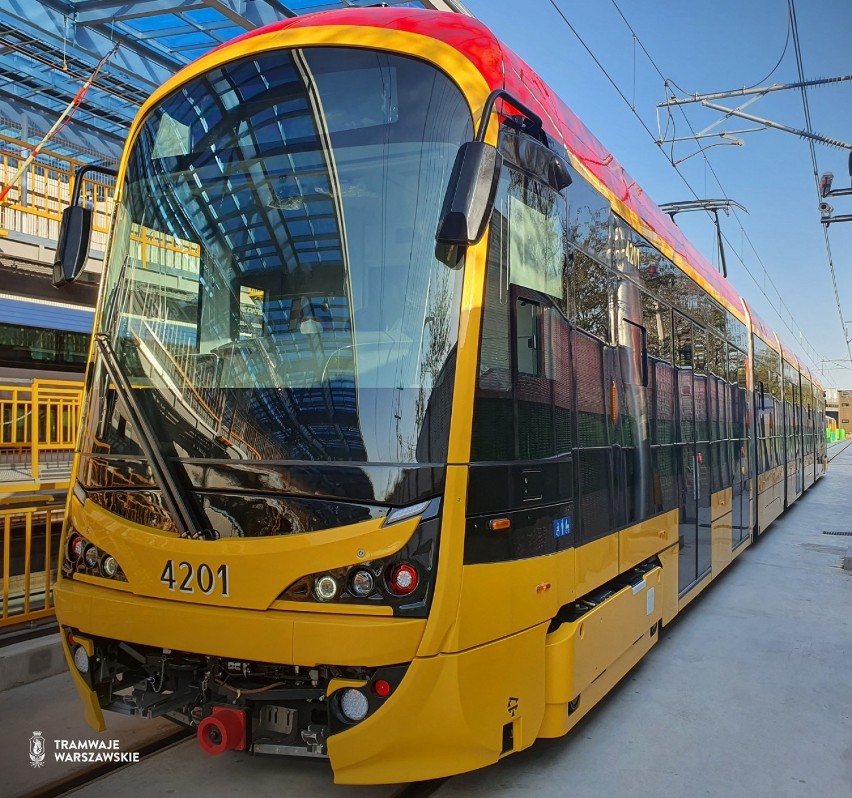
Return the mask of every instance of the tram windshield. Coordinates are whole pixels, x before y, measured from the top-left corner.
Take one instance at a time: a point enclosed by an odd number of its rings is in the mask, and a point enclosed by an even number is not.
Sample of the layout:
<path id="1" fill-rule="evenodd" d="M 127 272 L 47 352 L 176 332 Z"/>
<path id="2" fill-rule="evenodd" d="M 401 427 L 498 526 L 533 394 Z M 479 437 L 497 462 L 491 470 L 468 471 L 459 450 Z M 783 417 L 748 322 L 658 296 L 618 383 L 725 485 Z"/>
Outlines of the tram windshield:
<path id="1" fill-rule="evenodd" d="M 407 463 L 445 461 L 463 272 L 436 258 L 435 230 L 457 148 L 472 136 L 472 116 L 458 88 L 442 73 L 420 60 L 366 49 L 312 48 L 266 52 L 232 62 L 190 81 L 168 97 L 148 116 L 133 147 L 116 219 L 100 322 L 145 419 L 171 457 Z M 112 437 L 125 433 L 113 424 Z"/>

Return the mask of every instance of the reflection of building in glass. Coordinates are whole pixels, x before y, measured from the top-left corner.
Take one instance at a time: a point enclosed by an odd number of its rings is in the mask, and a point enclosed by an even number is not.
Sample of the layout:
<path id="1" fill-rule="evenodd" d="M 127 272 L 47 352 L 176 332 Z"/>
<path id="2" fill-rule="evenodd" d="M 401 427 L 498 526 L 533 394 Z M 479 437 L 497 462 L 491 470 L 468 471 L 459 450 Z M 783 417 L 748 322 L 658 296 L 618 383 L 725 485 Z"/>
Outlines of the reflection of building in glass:
<path id="1" fill-rule="evenodd" d="M 443 193 L 459 143 L 470 136 L 470 115 L 457 89 L 423 62 L 366 51 L 319 49 L 262 54 L 225 65 L 167 97 L 142 126 L 129 161 L 108 273 L 103 327 L 117 336 L 114 346 L 159 437 L 174 456 L 295 461 L 442 462 L 446 457 L 462 273 L 435 258 L 435 226 Z"/>

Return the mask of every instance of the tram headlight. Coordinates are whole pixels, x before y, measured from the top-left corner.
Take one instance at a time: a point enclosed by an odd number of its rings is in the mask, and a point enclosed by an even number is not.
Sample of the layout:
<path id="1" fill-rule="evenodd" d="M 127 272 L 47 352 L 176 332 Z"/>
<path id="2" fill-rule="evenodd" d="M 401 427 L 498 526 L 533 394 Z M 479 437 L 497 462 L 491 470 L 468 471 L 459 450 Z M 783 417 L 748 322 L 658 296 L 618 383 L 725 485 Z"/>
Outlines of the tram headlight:
<path id="1" fill-rule="evenodd" d="M 106 578 L 112 578 L 116 575 L 118 568 L 117 562 L 113 556 L 109 555 L 105 555 L 100 562 L 100 570 L 102 575 Z"/>
<path id="2" fill-rule="evenodd" d="M 350 588 L 353 595 L 360 597 L 366 597 L 373 593 L 375 586 L 375 579 L 372 573 L 368 569 L 360 568 L 354 571 L 350 578 Z"/>
<path id="3" fill-rule="evenodd" d="M 96 546 L 90 544 L 84 549 L 83 556 L 83 561 L 87 568 L 93 569 L 98 565 L 100 554 Z"/>
<path id="4" fill-rule="evenodd" d="M 85 674 L 89 672 L 89 657 L 83 646 L 79 645 L 75 648 L 73 657 L 75 665 L 80 673 Z"/>
<path id="5" fill-rule="evenodd" d="M 338 585 L 337 581 L 333 576 L 326 574 L 317 579 L 314 586 L 314 596 L 321 601 L 331 601 L 337 596 L 338 590 Z"/>
<path id="6" fill-rule="evenodd" d="M 367 716 L 369 709 L 368 701 L 365 695 L 359 690 L 352 688 L 343 689 L 340 699 L 340 710 L 344 717 L 353 722 L 357 722 L 362 720 Z"/>

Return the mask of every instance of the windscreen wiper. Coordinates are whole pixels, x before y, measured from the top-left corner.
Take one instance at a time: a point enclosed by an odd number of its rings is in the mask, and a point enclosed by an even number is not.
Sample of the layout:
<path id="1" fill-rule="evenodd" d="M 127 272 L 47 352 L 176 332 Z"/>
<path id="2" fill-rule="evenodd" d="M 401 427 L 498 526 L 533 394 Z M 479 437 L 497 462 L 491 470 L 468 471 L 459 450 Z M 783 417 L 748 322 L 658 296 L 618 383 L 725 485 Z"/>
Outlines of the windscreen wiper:
<path id="1" fill-rule="evenodd" d="M 215 536 L 204 524 L 199 524 L 194 510 L 176 479 L 166 459 L 161 452 L 156 435 L 144 415 L 140 410 L 132 391 L 132 387 L 122 369 L 108 336 L 104 333 L 96 333 L 95 340 L 105 368 L 116 389 L 116 394 L 128 419 L 140 437 L 139 443 L 160 485 L 163 498 L 182 537 L 201 537 L 214 540 Z"/>

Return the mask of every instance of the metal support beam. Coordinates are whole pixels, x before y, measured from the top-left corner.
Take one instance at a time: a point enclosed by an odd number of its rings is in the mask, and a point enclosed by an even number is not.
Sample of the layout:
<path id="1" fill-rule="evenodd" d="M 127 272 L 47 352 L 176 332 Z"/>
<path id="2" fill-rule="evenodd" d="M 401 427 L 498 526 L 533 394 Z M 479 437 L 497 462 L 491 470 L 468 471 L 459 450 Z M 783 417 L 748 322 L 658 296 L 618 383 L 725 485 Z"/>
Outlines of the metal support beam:
<path id="1" fill-rule="evenodd" d="M 689 97 L 679 98 L 673 97 L 663 102 L 657 104 L 657 108 L 675 106 L 717 99 L 723 99 L 757 94 L 762 95 L 771 92 L 805 88 L 812 86 L 823 85 L 852 81 L 852 75 L 841 76 L 787 84 L 774 84 L 766 87 L 732 90 L 720 92 L 700 94 L 695 94 Z"/>
<path id="2" fill-rule="evenodd" d="M 729 116 L 734 116 L 761 124 L 767 127 L 791 133 L 800 137 L 843 149 L 852 149 L 852 145 L 842 141 L 778 123 L 734 109 L 730 109 L 707 101 L 702 101 L 700 105 L 724 113 Z"/>
<path id="3" fill-rule="evenodd" d="M 73 19 L 76 25 L 94 25 L 126 20 L 143 18 L 168 13 L 176 13 L 204 8 L 207 4 L 201 0 L 179 0 L 175 2 L 167 3 L 162 0 L 139 0 L 133 3 L 126 0 L 84 0 L 73 5 Z"/>
<path id="4" fill-rule="evenodd" d="M 733 205 L 747 213 L 747 209 L 739 203 L 729 199 L 699 199 L 667 203 L 660 205 L 661 210 L 668 214 L 673 222 L 677 213 L 703 210 L 713 214 L 717 235 L 717 244 L 719 252 L 722 276 L 727 277 L 727 269 L 726 258 L 718 211 L 723 210 L 727 215 Z"/>

